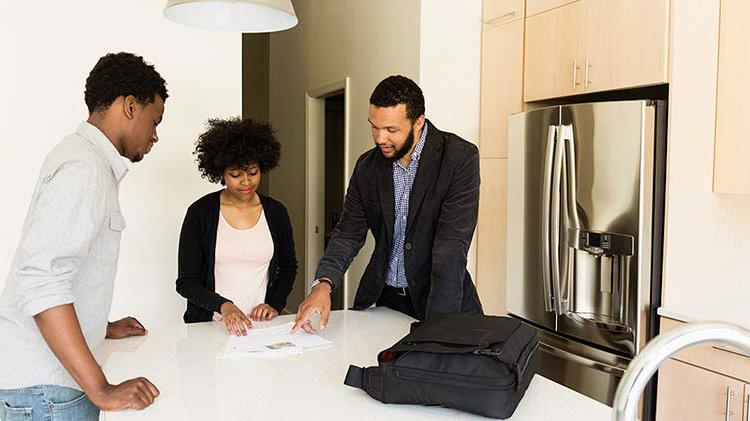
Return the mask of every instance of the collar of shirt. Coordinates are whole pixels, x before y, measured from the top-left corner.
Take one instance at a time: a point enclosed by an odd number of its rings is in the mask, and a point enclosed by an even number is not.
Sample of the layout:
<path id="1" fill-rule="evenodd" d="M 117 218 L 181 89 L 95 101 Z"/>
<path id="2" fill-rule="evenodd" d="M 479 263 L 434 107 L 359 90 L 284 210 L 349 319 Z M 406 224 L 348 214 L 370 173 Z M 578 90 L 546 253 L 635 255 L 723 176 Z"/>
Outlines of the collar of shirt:
<path id="1" fill-rule="evenodd" d="M 84 121 L 79 126 L 76 133 L 83 137 L 93 144 L 103 153 L 119 183 L 129 170 L 123 158 L 111 142 L 101 130 L 88 122 Z"/>
<path id="2" fill-rule="evenodd" d="M 425 122 L 423 126 L 422 132 L 418 141 L 411 154 L 411 161 L 409 166 L 411 167 L 413 164 L 418 165 L 425 142 L 427 132 L 428 128 L 428 124 Z M 395 168 L 397 166 L 405 170 L 409 169 L 403 166 L 400 160 L 396 160 L 393 164 Z"/>

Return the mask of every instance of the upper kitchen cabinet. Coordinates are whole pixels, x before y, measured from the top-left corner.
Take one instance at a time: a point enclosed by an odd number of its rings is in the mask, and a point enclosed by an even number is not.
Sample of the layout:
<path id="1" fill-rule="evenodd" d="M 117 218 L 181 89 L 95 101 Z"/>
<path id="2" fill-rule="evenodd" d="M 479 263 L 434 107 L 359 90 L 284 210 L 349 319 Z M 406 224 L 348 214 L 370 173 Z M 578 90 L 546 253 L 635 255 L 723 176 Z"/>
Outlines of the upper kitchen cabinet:
<path id="1" fill-rule="evenodd" d="M 480 157 L 485 158 L 507 158 L 507 123 L 509 115 L 523 111 L 522 87 L 523 83 L 523 52 L 524 20 L 520 18 L 510 21 L 502 20 L 498 23 L 484 25 L 482 35 L 480 111 Z M 490 1 L 494 4 L 504 2 Z M 522 2 L 519 10 L 523 10 Z"/>
<path id="2" fill-rule="evenodd" d="M 750 27 L 747 22 L 747 18 L 750 14 L 750 3 L 746 0 L 722 0 L 720 4 L 719 48 L 718 67 L 716 126 L 714 150 L 714 170 L 713 191 L 717 193 L 750 194 L 750 165 L 746 162 L 750 152 L 750 141 L 746 135 L 750 130 L 750 121 L 747 117 L 750 113 L 750 77 Z"/>
<path id="3" fill-rule="evenodd" d="M 524 17 L 524 0 L 483 0 L 483 16 L 482 21 L 486 24 L 497 24 L 507 22 Z"/>
<path id="4" fill-rule="evenodd" d="M 564 96 L 583 92 L 583 76 L 582 71 L 585 59 L 586 17 L 585 1 L 581 0 L 526 18 L 526 25 L 524 79 L 524 101 L 531 101 L 559 96 Z"/>
<path id="5" fill-rule="evenodd" d="M 524 100 L 528 102 L 577 94 L 666 83 L 668 78 L 669 6 L 669 0 L 581 0 L 527 18 L 525 51 Z"/>
<path id="6" fill-rule="evenodd" d="M 589 92 L 666 83 L 668 79 L 669 7 L 669 0 L 587 0 L 587 59 L 584 71 L 584 90 Z"/>

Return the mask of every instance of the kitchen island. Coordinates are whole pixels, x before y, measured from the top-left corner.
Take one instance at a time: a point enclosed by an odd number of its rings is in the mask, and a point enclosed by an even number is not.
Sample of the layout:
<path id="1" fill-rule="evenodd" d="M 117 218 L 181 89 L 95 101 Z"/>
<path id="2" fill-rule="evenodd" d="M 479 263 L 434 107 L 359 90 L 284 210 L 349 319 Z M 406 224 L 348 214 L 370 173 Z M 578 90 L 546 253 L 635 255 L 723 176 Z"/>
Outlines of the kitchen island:
<path id="1" fill-rule="evenodd" d="M 97 353 L 111 383 L 139 376 L 147 377 L 160 389 L 161 395 L 152 406 L 143 411 L 129 410 L 104 414 L 102 418 L 108 420 L 298 420 L 335 420 L 344 419 L 367 420 L 465 420 L 486 418 L 445 408 L 379 403 L 361 390 L 345 386 L 343 381 L 349 365 L 368 366 L 375 365 L 377 353 L 390 346 L 408 333 L 412 318 L 386 308 L 374 308 L 364 311 L 333 311 L 327 329 L 319 335 L 333 342 L 333 347 L 306 351 L 303 356 L 272 360 L 244 359 L 217 359 L 227 342 L 227 330 L 220 321 L 187 325 L 180 323 L 152 329 L 147 336 L 116 340 L 106 340 Z M 607 421 L 612 413 L 609 407 L 537 375 L 510 421 Z M 295 316 L 287 315 L 256 325 L 263 327 L 287 323 Z"/>

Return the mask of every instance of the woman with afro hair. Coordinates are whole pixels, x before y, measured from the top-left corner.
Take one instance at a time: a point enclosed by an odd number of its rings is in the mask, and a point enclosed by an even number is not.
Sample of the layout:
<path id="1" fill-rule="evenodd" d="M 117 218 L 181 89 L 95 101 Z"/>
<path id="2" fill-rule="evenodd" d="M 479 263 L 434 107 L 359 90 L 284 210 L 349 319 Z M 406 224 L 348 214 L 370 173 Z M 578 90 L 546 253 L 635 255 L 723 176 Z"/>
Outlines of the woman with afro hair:
<path id="1" fill-rule="evenodd" d="M 197 200 L 188 209 L 183 223 L 179 242 L 177 292 L 187 300 L 187 308 L 182 319 L 187 323 L 222 320 L 231 334 L 244 336 L 254 321 L 271 320 L 283 310 L 297 273 L 297 269 L 291 224 L 286 208 L 280 202 L 257 192 L 261 176 L 278 165 L 281 147 L 270 125 L 249 119 L 230 118 L 208 120 L 207 130 L 199 136 L 194 152 L 201 176 L 213 183 L 219 183 L 224 187 Z"/>

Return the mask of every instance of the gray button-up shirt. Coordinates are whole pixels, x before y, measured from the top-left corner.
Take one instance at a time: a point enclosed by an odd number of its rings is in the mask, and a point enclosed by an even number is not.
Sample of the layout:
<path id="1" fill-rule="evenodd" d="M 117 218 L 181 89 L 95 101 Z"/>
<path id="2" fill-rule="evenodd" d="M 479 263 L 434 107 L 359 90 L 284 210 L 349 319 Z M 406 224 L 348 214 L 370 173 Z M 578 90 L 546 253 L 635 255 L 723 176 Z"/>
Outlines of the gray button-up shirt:
<path id="1" fill-rule="evenodd" d="M 104 339 L 112 297 L 121 237 L 125 224 L 119 205 L 119 184 L 127 171 L 127 165 L 107 137 L 96 126 L 83 122 L 75 132 L 62 140 L 48 155 L 43 165 L 31 201 L 19 245 L 0 299 L 0 390 L 46 384 L 60 385 L 80 389 L 49 348 L 33 320 L 33 316 L 53 307 L 73 303 L 87 343 L 93 350 Z"/>
<path id="2" fill-rule="evenodd" d="M 428 127 L 425 122 L 419 139 L 411 154 L 411 159 L 408 167 L 404 167 L 398 159 L 393 164 L 394 200 L 395 207 L 394 236 L 386 279 L 386 284 L 395 287 L 403 288 L 408 286 L 404 266 L 404 245 L 411 190 L 416 176 L 422 151 L 424 146 Z"/>

